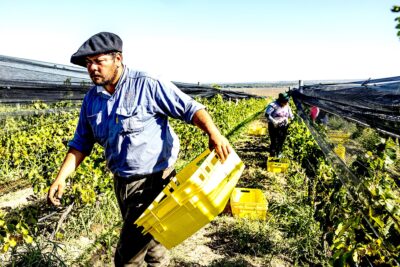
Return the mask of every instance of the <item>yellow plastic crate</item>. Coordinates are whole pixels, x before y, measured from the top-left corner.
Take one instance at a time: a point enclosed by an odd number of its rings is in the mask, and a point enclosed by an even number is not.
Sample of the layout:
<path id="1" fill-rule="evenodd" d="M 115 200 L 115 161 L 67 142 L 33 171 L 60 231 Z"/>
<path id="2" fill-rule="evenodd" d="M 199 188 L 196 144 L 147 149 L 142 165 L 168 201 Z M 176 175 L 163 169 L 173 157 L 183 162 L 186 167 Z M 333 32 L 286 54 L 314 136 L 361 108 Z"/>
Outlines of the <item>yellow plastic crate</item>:
<path id="1" fill-rule="evenodd" d="M 241 175 L 245 167 L 243 163 L 233 150 L 223 164 L 217 157 L 215 151 L 211 152 L 206 150 L 177 174 L 163 190 L 139 218 L 135 221 L 135 225 L 144 227 L 143 233 L 149 233 L 157 240 L 169 249 L 179 244 L 203 227 L 223 211 L 237 182 Z"/>
<path id="2" fill-rule="evenodd" d="M 268 158 L 267 165 L 267 171 L 270 172 L 277 173 L 281 173 L 286 172 L 289 166 L 289 161 L 286 159 Z"/>
<path id="3" fill-rule="evenodd" d="M 252 125 L 254 126 L 250 126 L 248 132 L 251 135 L 266 135 L 267 131 L 267 128 L 260 125 Z"/>
<path id="4" fill-rule="evenodd" d="M 267 206 L 267 201 L 263 193 L 260 189 L 242 188 L 235 188 L 232 193 L 230 198 L 230 202 L 232 213 L 235 217 L 253 219 L 266 220 Z"/>
<path id="5" fill-rule="evenodd" d="M 350 138 L 350 134 L 343 131 L 337 130 L 332 130 L 327 133 L 327 135 L 330 141 L 336 143 L 341 143 L 346 141 Z"/>
<path id="6" fill-rule="evenodd" d="M 341 144 L 337 145 L 334 149 L 334 151 L 344 162 L 345 160 L 346 148 L 342 145 Z"/>

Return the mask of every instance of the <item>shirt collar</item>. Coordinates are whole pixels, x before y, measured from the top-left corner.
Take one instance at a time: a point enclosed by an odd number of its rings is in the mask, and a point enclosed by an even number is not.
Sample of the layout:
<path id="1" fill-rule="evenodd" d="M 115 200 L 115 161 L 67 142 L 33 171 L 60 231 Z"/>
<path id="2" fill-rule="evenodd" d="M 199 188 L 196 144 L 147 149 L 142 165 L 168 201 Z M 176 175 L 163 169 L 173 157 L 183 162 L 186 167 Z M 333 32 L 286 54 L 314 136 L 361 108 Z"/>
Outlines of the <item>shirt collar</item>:
<path id="1" fill-rule="evenodd" d="M 122 73 L 120 78 L 116 86 L 116 90 L 114 91 L 117 91 L 121 84 L 123 84 L 125 82 L 127 74 L 126 75 L 127 71 L 126 66 L 124 66 L 124 68 L 123 73 Z M 97 85 L 96 88 L 97 93 L 102 93 L 108 96 L 111 96 L 111 94 L 102 86 Z"/>
<path id="2" fill-rule="evenodd" d="M 121 85 L 122 86 L 124 84 L 127 78 L 127 74 L 128 70 L 126 66 L 127 65 L 123 65 L 123 71 L 119 80 L 117 84 L 115 89 L 117 89 L 114 91 L 117 91 Z"/>
<path id="3" fill-rule="evenodd" d="M 111 94 L 102 86 L 97 85 L 96 88 L 97 93 L 102 93 L 106 95 L 111 96 Z"/>

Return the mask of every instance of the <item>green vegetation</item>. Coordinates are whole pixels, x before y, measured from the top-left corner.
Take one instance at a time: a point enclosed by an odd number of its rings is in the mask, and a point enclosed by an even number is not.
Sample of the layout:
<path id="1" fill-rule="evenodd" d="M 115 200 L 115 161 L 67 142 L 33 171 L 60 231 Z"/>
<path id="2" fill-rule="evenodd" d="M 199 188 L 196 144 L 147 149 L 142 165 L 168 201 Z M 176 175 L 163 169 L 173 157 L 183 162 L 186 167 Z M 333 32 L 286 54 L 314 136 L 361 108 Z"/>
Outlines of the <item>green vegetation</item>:
<path id="1" fill-rule="evenodd" d="M 398 141 L 380 135 L 372 129 L 363 128 L 339 118 L 331 117 L 326 128 L 315 125 L 321 136 L 332 149 L 339 144 L 328 139 L 328 131 L 335 130 L 349 134 L 350 138 L 341 143 L 346 149 L 346 158 L 342 161 L 356 177 L 348 177 L 342 166 L 337 163 L 332 156 L 323 153 L 305 124 L 298 118 L 291 123 L 283 154 L 291 161 L 288 171 L 283 174 L 266 172 L 268 137 L 247 135 L 247 128 L 253 123 L 266 124 L 262 112 L 267 103 L 266 99 L 251 99 L 234 102 L 215 97 L 211 99 L 198 99 L 205 105 L 224 135 L 228 136 L 236 151 L 245 164 L 246 168 L 237 186 L 262 189 L 268 201 L 268 214 L 265 222 L 233 218 L 228 209 L 200 231 L 180 245 L 171 250 L 172 262 L 177 266 L 192 266 L 201 264 L 205 266 L 343 266 L 393 266 L 399 261 L 400 217 L 399 163 L 400 150 Z M 64 208 L 58 210 L 45 204 L 44 194 L 56 174 L 67 149 L 66 142 L 73 136 L 79 109 L 67 110 L 62 106 L 50 106 L 40 102 L 32 106 L 24 106 L 26 110 L 43 110 L 56 109 L 61 112 L 43 113 L 26 116 L 8 116 L 1 119 L 0 154 L 4 162 L 0 167 L 0 186 L 4 188 L 0 196 L 20 180 L 27 180 L 35 190 L 34 200 L 29 205 L 12 209 L 0 209 L 0 243 L 4 257 L 13 266 L 33 266 L 38 262 L 53 262 L 45 266 L 95 266 L 100 263 L 111 264 L 113 257 L 113 249 L 118 239 L 121 222 L 118 206 L 113 193 L 112 176 L 106 169 L 101 147 L 96 146 L 91 157 L 87 158 L 69 182 L 67 192 L 63 199 Z M 181 141 L 180 159 L 177 165 L 178 170 L 207 148 L 207 137 L 195 127 L 176 120 L 170 120 Z M 14 112 L 7 107 L 7 112 Z"/>
<path id="2" fill-rule="evenodd" d="M 52 231 L 48 228 L 60 227 L 60 222 L 39 223 L 39 218 L 49 212 L 39 203 L 35 206 L 14 210 L 10 213 L 3 213 L 0 223 L 0 243 L 5 253 L 10 249 L 16 249 L 23 244 L 35 242 L 43 242 L 50 232 L 53 239 L 68 241 L 72 238 L 76 238 L 82 235 L 95 238 L 92 233 L 110 232 L 110 229 L 101 229 L 106 226 L 113 225 L 112 221 L 116 222 L 119 214 L 115 200 L 112 196 L 113 188 L 113 179 L 111 174 L 106 168 L 102 149 L 97 145 L 91 155 L 84 161 L 74 175 L 68 182 L 68 189 L 62 200 L 64 206 L 73 204 L 74 208 L 70 215 L 71 217 L 59 231 Z M 78 109 L 73 111 L 52 113 L 42 113 L 37 115 L 6 117 L 1 121 L 2 125 L 0 141 L 0 155 L 3 159 L 3 164 L 0 169 L 0 183 L 3 187 L 21 180 L 29 180 L 36 194 L 40 198 L 44 196 L 53 180 L 64 157 L 67 149 L 66 145 L 67 141 L 72 138 L 78 118 Z M 256 99 L 242 100 L 237 102 L 225 101 L 220 96 L 210 99 L 200 99 L 208 108 L 208 110 L 223 134 L 232 134 L 232 130 L 245 120 L 259 113 L 267 103 L 264 99 Z M 177 165 L 182 166 L 189 160 L 195 157 L 207 147 L 207 138 L 196 128 L 176 120 L 171 122 L 181 141 L 181 157 L 183 161 Z M 35 103 L 34 108 L 48 109 L 47 104 Z M 93 214 L 93 207 L 105 207 L 97 210 L 106 211 Z M 98 231 L 92 231 L 94 226 Z"/>
<path id="3" fill-rule="evenodd" d="M 332 255 L 331 260 L 332 265 L 360 265 L 387 266 L 395 265 L 399 260 L 400 248 L 396 240 L 400 240 L 400 209 L 396 208 L 400 205 L 400 193 L 399 186 L 396 182 L 399 176 L 393 172 L 393 161 L 400 152 L 399 145 L 390 138 L 382 138 L 372 129 L 357 128 L 354 124 L 335 118 L 332 122 L 335 131 L 339 129 L 344 133 L 352 134 L 357 137 L 352 140 L 344 140 L 344 145 L 349 148 L 345 159 L 346 167 L 331 161 L 329 155 L 326 159 L 303 123 L 292 124 L 290 131 L 287 154 L 301 163 L 308 176 L 313 178 L 310 182 L 311 201 L 316 208 L 315 218 L 320 222 Z M 391 162 L 387 161 L 388 156 L 392 158 Z M 348 173 L 347 168 L 351 170 L 353 174 Z M 326 129 L 321 128 L 323 134 Z M 342 128 L 336 127 L 342 124 Z"/>
<path id="4" fill-rule="evenodd" d="M 33 244 L 29 244 L 25 246 L 25 250 L 22 252 L 17 251 L 13 251 L 12 256 L 14 260 L 11 266 L 14 267 L 36 267 L 40 266 L 51 267 L 65 267 L 67 266 L 62 259 L 58 253 L 61 248 L 57 243 L 53 242 L 47 242 L 49 243 Z"/>
<path id="5" fill-rule="evenodd" d="M 268 88 L 287 87 L 291 87 L 298 86 L 298 81 L 283 81 L 281 82 L 264 82 L 244 83 L 222 83 L 218 85 L 223 89 L 226 88 Z"/>

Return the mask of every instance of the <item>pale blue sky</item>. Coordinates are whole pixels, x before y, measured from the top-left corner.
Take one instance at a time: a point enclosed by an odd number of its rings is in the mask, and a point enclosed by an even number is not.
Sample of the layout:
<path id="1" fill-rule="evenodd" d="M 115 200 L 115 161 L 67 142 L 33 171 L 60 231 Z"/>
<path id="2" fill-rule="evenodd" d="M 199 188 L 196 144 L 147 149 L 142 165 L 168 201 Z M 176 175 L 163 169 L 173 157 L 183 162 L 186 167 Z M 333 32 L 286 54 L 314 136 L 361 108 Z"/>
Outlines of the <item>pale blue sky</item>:
<path id="1" fill-rule="evenodd" d="M 104 1 L 80 0 L 60 1 L 0 0 L 0 54 L 64 64 L 69 64 L 70 57 L 84 41 L 99 31 L 111 31 L 118 34 L 124 41 L 124 61 L 128 66 L 163 76 L 173 81 L 194 82 L 243 82 L 292 80 L 361 79 L 400 76 L 400 42 L 396 35 L 394 19 L 397 15 L 390 11 L 391 7 L 400 2 L 389 0 L 278 0 L 274 1 L 262 0 L 158 0 Z"/>

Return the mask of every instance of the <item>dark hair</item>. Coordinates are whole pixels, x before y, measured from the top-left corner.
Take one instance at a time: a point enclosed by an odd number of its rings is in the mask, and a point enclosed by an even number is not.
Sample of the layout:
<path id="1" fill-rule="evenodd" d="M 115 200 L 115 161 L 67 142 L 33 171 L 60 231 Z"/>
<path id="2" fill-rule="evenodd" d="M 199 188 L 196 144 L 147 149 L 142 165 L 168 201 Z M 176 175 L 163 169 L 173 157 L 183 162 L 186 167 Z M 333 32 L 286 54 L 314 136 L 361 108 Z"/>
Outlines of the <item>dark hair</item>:
<path id="1" fill-rule="evenodd" d="M 288 93 L 279 93 L 278 100 L 278 101 L 283 102 L 288 102 L 290 98 L 290 97 Z"/>
<path id="2" fill-rule="evenodd" d="M 109 55 L 113 57 L 114 60 L 116 56 L 118 54 L 120 54 L 121 56 L 122 53 L 118 51 L 115 51 L 107 53 Z"/>

